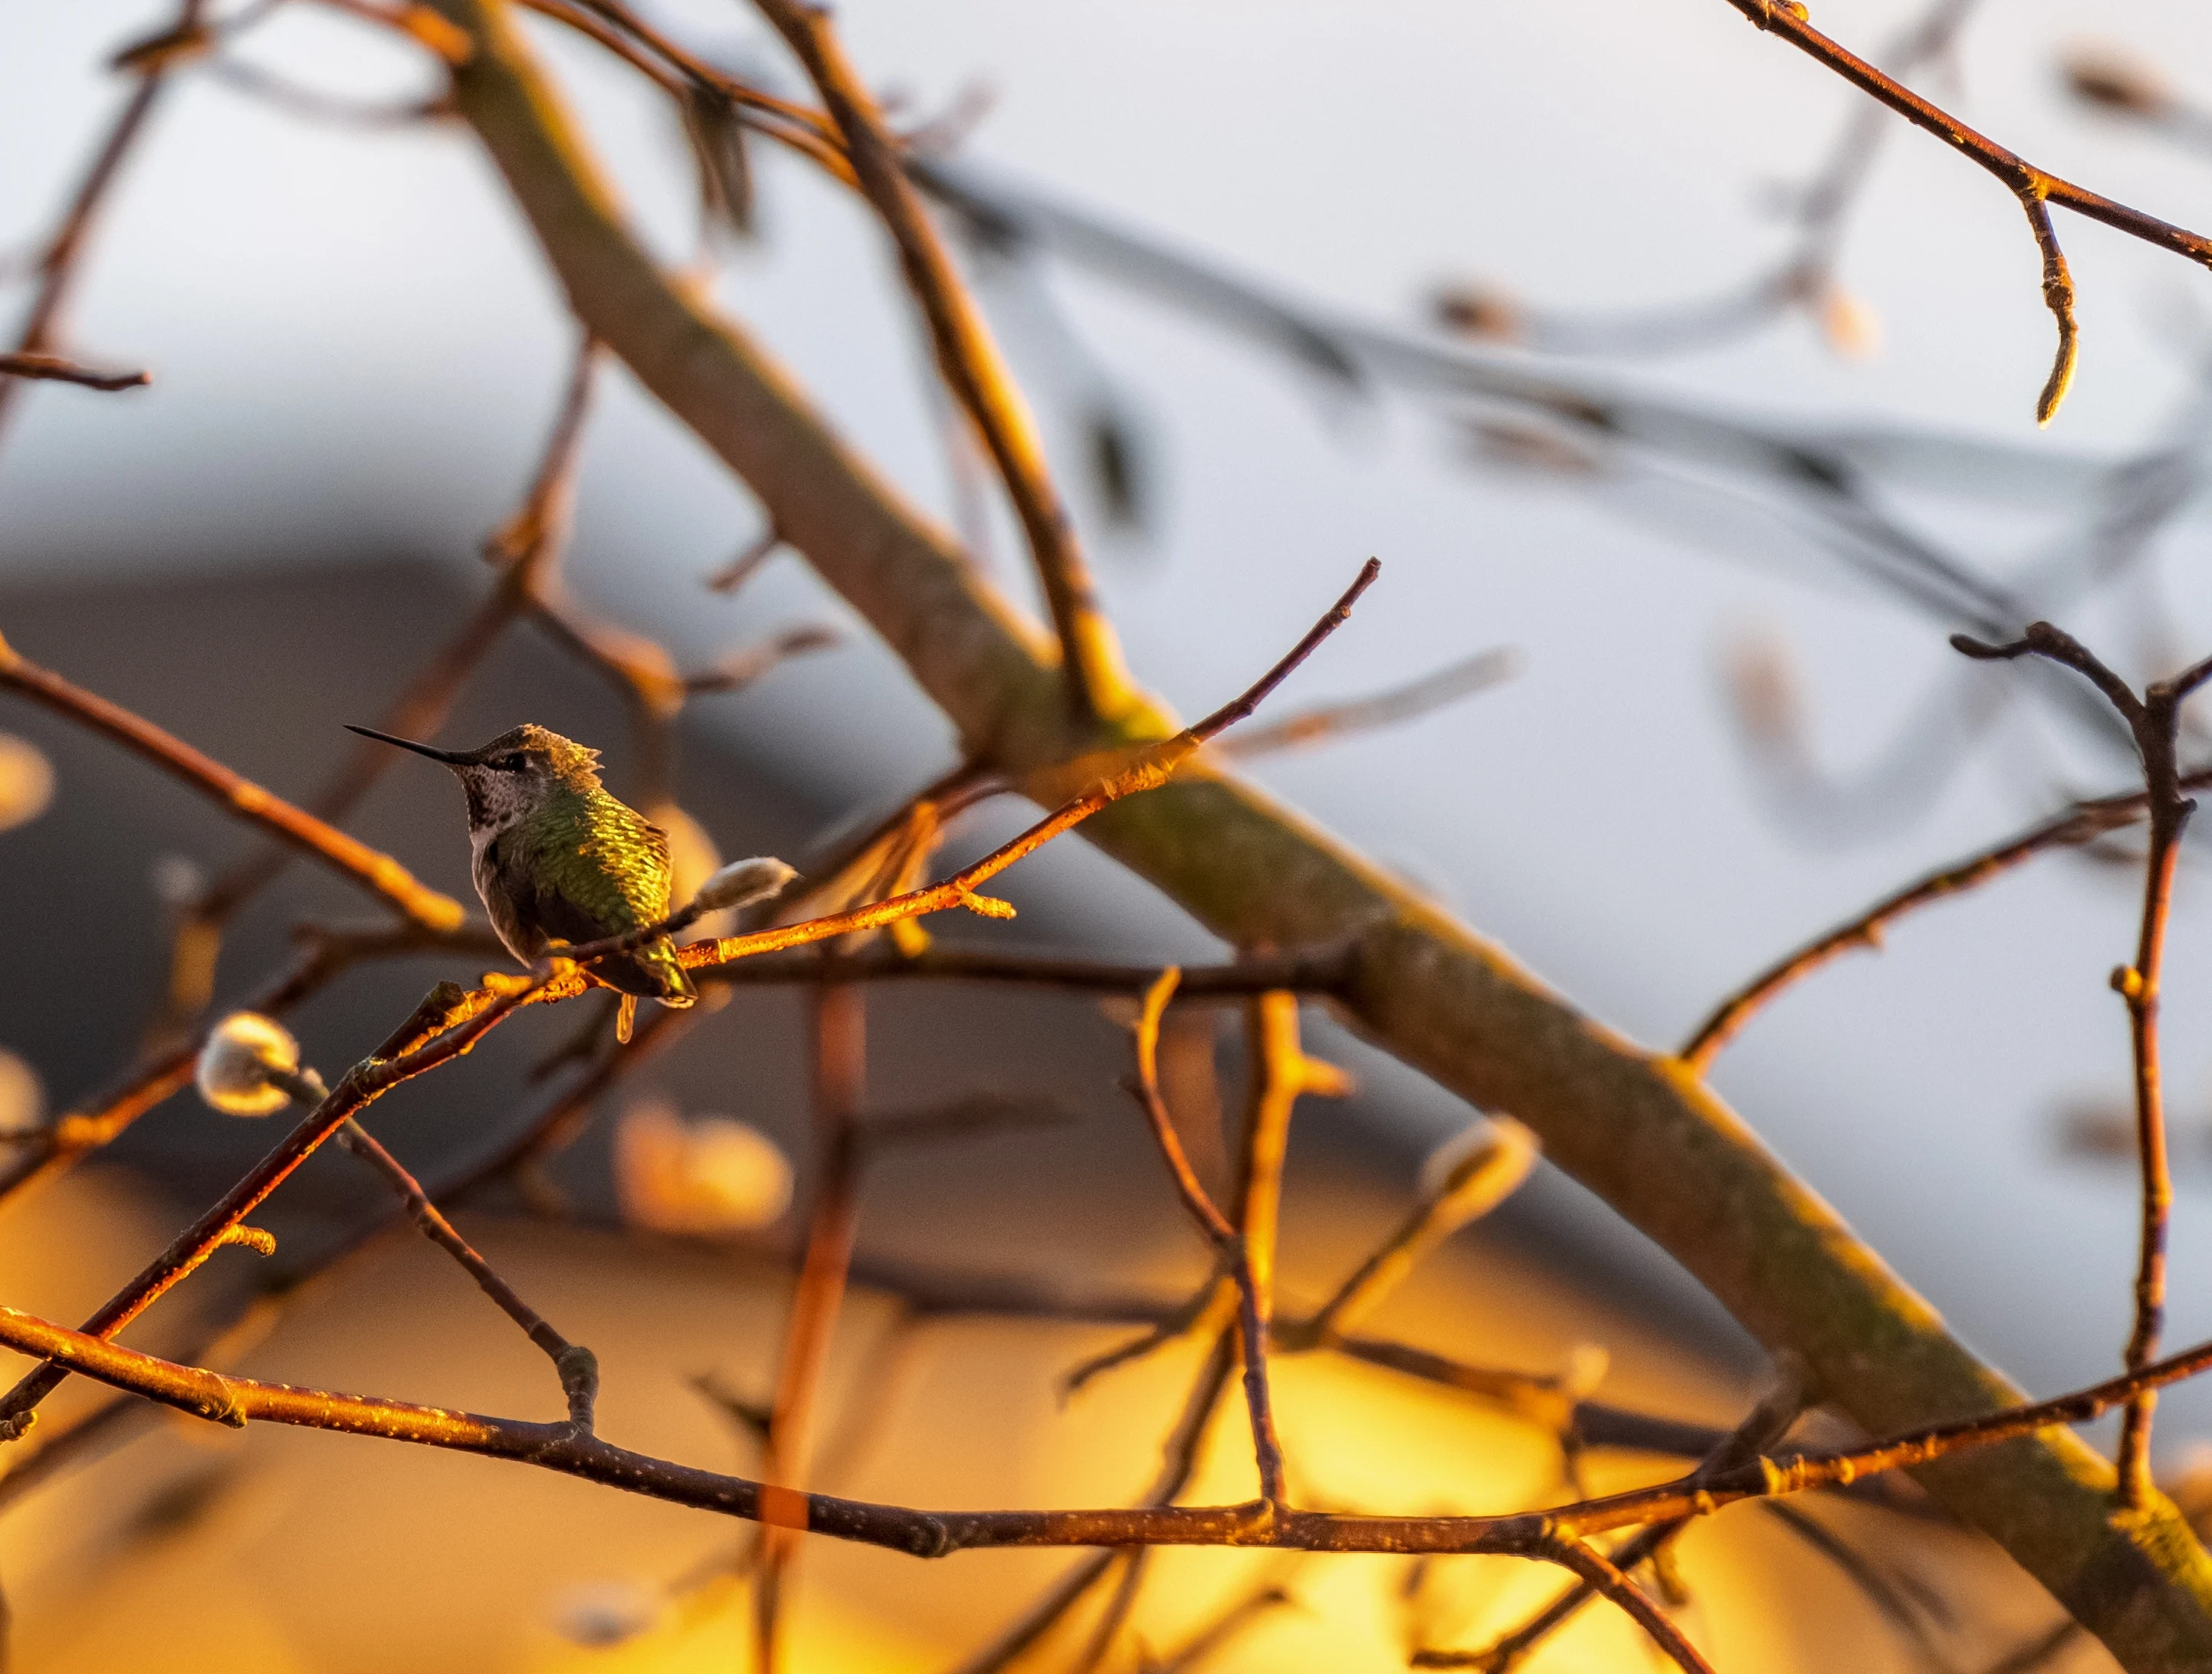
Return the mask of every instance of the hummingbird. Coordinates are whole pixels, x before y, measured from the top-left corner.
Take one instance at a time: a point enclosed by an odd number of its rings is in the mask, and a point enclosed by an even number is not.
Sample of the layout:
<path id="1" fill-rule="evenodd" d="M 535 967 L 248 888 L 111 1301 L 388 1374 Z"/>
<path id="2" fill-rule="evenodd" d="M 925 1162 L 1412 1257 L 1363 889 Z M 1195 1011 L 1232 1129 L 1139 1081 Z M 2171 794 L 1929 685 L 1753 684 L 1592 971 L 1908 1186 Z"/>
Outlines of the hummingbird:
<path id="1" fill-rule="evenodd" d="M 665 833 L 605 790 L 599 779 L 599 752 L 534 724 L 524 724 L 471 751 L 451 752 L 358 726 L 348 730 L 418 753 L 452 768 L 464 787 L 472 853 L 471 877 L 500 940 L 518 959 L 528 965 L 551 947 L 580 944 L 623 934 L 668 916 L 672 875 L 670 847 Z M 599 959 L 586 975 L 621 995 L 617 1038 L 629 1041 L 637 998 L 650 997 L 672 1008 L 690 1007 L 697 995 L 671 942 L 665 935 L 629 952 Z"/>

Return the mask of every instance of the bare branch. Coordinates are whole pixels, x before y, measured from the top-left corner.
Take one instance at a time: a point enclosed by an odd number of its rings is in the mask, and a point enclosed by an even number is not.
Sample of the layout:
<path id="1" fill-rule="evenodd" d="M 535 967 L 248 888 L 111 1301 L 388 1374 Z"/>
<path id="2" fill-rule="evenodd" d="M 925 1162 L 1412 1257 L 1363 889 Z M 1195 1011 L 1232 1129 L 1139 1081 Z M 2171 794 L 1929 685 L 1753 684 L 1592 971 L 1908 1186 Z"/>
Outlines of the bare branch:
<path id="1" fill-rule="evenodd" d="M 77 277 L 82 255 L 100 210 L 125 163 L 143 135 L 166 84 L 170 70 L 198 49 L 205 0 L 182 0 L 170 35 L 189 45 L 184 52 L 156 54 L 135 69 L 139 79 L 91 162 L 58 226 L 46 243 L 37 265 L 41 279 L 15 345 L 19 356 L 52 356 L 60 334 L 63 313 Z M 4 429 L 6 419 L 22 380 L 0 377 L 0 429 Z"/>
<path id="2" fill-rule="evenodd" d="M 428 930 L 444 932 L 458 928 L 465 916 L 459 902 L 418 883 L 399 863 L 263 788 L 141 717 L 31 662 L 0 638 L 0 687 L 14 691 L 125 746 L 212 800 L 234 817 L 256 825 L 318 859 L 331 870 L 381 898 Z"/>
<path id="3" fill-rule="evenodd" d="M 2039 620 L 2029 625 L 2020 641 L 1992 647 L 1958 635 L 1952 642 L 1964 654 L 1981 660 L 2004 660 L 2033 654 L 2075 670 L 2103 693 L 2130 729 L 2142 760 L 2149 831 L 2140 931 L 2135 963 L 2114 970 L 2111 983 L 2129 1009 L 2133 1059 L 2142 1197 L 2134 1323 L 2124 1361 L 2131 1371 L 2148 1366 L 2156 1353 L 2164 1317 L 2167 1233 L 2172 1196 L 2159 1033 L 2160 972 L 2181 839 L 2195 803 L 2184 794 L 2177 748 L 2180 704 L 2212 672 L 2212 660 L 2199 663 L 2172 680 L 2151 683 L 2140 697 L 2103 661 L 2066 632 Z M 2130 1398 L 2123 1424 L 2118 1462 L 2121 1501 L 2131 1512 L 2150 1503 L 2155 1494 L 2148 1458 L 2155 1392 L 2146 1389 Z"/>
<path id="4" fill-rule="evenodd" d="M 1758 28 L 1778 34 L 1914 125 L 1942 139 L 2004 184 L 2025 206 L 2045 259 L 2044 293 L 2060 328 L 2059 354 L 2038 401 L 2038 423 L 2048 423 L 2071 380 L 2075 352 L 2071 284 L 2044 204 L 2052 203 L 2206 266 L 2212 266 L 2212 239 L 2167 223 L 2043 171 L 1911 91 L 1812 27 L 1802 5 L 1792 0 L 1727 0 Z"/>
<path id="5" fill-rule="evenodd" d="M 1366 697 L 1296 713 L 1264 727 L 1248 729 L 1217 746 L 1221 754 L 1244 760 L 1270 752 L 1307 746 L 1413 719 L 1513 677 L 1520 660 L 1514 651 L 1492 648 L 1399 687 Z"/>
<path id="6" fill-rule="evenodd" d="M 1790 986 L 1855 947 L 1879 948 L 1886 928 L 1920 907 L 1972 889 L 2051 849 L 2083 845 L 2110 831 L 2129 825 L 2142 819 L 2147 798 L 2137 793 L 2081 803 L 1975 855 L 1932 874 L 1887 896 L 1862 913 L 1783 958 L 1716 1007 L 1677 1053 L 1683 1062 L 1703 1073 L 1755 1013 Z"/>
<path id="7" fill-rule="evenodd" d="M 148 371 L 106 372 L 81 365 L 57 355 L 26 352 L 0 353 L 0 378 L 10 377 L 70 383 L 101 391 L 112 392 L 146 386 L 152 381 L 152 374 Z"/>

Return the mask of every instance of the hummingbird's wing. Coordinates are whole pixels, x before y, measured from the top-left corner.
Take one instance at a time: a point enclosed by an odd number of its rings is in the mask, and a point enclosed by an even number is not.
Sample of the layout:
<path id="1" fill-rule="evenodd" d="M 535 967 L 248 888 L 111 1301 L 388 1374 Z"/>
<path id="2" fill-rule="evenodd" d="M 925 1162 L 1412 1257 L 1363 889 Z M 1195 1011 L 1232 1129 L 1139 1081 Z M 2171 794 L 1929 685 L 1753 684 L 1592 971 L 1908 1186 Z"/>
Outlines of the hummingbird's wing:
<path id="1" fill-rule="evenodd" d="M 549 932 L 576 941 L 622 934 L 665 916 L 668 910 L 671 870 L 669 844 L 664 832 L 614 797 L 600 793 L 588 796 L 570 794 L 533 824 L 531 880 L 544 902 Z M 574 924 L 580 934 L 556 928 L 556 922 Z"/>
<path id="2" fill-rule="evenodd" d="M 603 793 L 589 797 L 577 795 L 537 822 L 530 864 L 517 885 L 529 897 L 527 905 L 546 935 L 577 944 L 621 934 L 666 916 L 672 871 L 666 835 L 626 806 Z M 690 1003 L 691 985 L 665 940 L 627 955 L 604 959 L 594 968 L 593 976 L 613 988 L 677 1004 Z"/>

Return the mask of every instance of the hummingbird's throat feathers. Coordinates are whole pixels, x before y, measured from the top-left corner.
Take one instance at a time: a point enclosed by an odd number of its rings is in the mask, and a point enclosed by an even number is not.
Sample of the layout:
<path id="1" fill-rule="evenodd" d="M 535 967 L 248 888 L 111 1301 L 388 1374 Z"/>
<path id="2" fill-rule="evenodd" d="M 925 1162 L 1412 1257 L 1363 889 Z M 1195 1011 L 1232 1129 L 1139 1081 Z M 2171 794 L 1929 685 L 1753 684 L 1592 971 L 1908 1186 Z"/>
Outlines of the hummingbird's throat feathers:
<path id="1" fill-rule="evenodd" d="M 521 822 L 543 807 L 560 784 L 550 765 L 526 761 L 519 769 L 471 765 L 454 769 L 464 787 L 472 847 L 478 852 L 495 836 Z"/>

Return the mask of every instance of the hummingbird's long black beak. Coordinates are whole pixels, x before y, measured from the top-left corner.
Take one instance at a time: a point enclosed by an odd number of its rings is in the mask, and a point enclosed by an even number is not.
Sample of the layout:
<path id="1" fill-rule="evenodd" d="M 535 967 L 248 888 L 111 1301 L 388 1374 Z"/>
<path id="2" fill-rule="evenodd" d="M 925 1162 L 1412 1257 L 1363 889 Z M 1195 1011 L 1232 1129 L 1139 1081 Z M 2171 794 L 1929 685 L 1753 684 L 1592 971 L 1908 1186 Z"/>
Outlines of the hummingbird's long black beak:
<path id="1" fill-rule="evenodd" d="M 464 756 L 367 727 L 347 724 L 347 729 L 359 734 L 410 751 L 449 766 L 469 765 L 467 758 Z"/>

